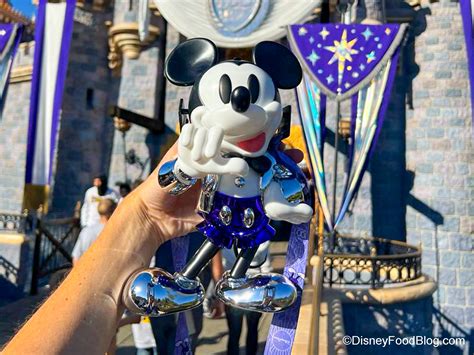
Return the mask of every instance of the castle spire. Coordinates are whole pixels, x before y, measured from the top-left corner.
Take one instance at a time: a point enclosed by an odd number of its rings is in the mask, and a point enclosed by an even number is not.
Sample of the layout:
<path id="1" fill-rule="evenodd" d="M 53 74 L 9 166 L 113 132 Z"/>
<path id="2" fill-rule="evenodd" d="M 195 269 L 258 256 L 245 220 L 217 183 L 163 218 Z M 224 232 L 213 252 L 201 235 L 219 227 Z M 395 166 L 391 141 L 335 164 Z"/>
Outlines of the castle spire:
<path id="1" fill-rule="evenodd" d="M 0 0 L 0 23 L 21 23 L 27 26 L 31 24 L 31 20 L 25 16 L 11 5 L 9 0 Z"/>

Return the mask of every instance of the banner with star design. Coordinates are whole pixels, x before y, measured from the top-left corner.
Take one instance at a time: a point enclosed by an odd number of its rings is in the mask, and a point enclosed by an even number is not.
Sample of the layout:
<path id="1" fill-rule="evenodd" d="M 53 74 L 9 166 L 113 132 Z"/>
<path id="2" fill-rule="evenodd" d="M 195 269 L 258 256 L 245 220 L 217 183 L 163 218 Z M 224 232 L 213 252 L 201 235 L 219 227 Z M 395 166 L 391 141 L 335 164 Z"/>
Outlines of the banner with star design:
<path id="1" fill-rule="evenodd" d="M 0 108 L 3 108 L 4 102 L 9 80 L 9 78 L 14 58 L 22 36 L 23 28 L 22 24 L 0 24 Z"/>
<path id="2" fill-rule="evenodd" d="M 330 231 L 334 231 L 343 219 L 358 189 L 375 145 L 389 100 L 397 65 L 400 44 L 403 38 L 406 26 L 395 24 L 367 25 L 358 24 L 307 24 L 289 26 L 288 37 L 292 49 L 299 59 L 305 71 L 302 82 L 297 89 L 298 106 L 310 158 L 313 176 L 327 226 Z M 341 101 L 351 98 L 351 136 L 346 180 L 340 210 L 332 217 L 329 207 L 326 188 L 323 155 L 326 107 L 326 98 Z"/>

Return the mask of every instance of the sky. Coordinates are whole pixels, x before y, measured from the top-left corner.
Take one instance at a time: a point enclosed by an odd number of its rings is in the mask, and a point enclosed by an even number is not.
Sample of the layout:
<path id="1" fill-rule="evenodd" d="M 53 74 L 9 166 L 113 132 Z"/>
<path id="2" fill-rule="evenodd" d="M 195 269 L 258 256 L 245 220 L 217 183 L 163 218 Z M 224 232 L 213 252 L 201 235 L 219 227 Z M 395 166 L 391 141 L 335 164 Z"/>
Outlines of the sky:
<path id="1" fill-rule="evenodd" d="M 28 17 L 32 17 L 36 11 L 36 6 L 32 4 L 32 0 L 10 0 L 10 2 L 14 8 L 18 10 L 26 16 Z"/>

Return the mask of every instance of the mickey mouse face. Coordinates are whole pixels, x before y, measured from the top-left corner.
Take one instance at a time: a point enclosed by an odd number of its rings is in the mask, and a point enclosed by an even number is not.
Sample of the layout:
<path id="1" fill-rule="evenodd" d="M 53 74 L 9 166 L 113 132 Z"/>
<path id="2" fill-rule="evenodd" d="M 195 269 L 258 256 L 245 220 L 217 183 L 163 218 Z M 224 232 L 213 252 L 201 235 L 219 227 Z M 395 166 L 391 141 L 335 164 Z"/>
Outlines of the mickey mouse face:
<path id="1" fill-rule="evenodd" d="M 260 68 L 250 63 L 223 62 L 209 69 L 202 77 L 198 84 L 198 91 L 201 104 L 191 112 L 191 121 L 194 125 L 209 128 L 217 126 L 224 130 L 224 140 L 221 148 L 227 152 L 238 153 L 245 156 L 257 156 L 262 154 L 266 151 L 269 142 L 281 121 L 281 103 L 275 100 L 276 89 L 270 76 Z"/>
<path id="2" fill-rule="evenodd" d="M 204 74 L 199 82 L 199 96 L 202 104 L 211 109 L 215 109 L 228 104 L 237 112 L 243 113 L 248 110 L 251 104 L 255 105 L 264 106 L 275 100 L 276 89 L 270 76 L 260 68 L 253 64 L 249 63 L 235 62 L 231 61 L 221 63 L 211 68 Z"/>
<path id="3" fill-rule="evenodd" d="M 189 103 L 192 125 L 208 128 L 218 126 L 224 130 L 224 138 L 222 145 L 223 152 L 230 152 L 253 157 L 264 154 L 270 141 L 281 121 L 281 107 L 277 88 L 289 89 L 298 86 L 302 76 L 301 68 L 295 56 L 284 46 L 271 42 L 261 42 L 255 48 L 253 54 L 255 64 L 241 61 L 230 61 L 217 64 L 217 49 L 211 41 L 197 38 L 181 43 L 170 55 L 165 65 L 165 74 L 170 81 L 177 85 L 186 86 L 194 84 Z"/>

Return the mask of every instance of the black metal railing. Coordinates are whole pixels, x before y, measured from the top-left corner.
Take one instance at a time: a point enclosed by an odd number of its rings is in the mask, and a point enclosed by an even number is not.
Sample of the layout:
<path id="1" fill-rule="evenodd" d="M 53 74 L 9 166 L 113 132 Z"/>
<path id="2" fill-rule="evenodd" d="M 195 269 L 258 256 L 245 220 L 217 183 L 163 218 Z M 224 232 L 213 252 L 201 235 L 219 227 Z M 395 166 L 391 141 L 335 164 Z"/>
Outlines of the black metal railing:
<path id="1" fill-rule="evenodd" d="M 32 279 L 30 293 L 35 295 L 38 291 L 38 288 L 47 282 L 47 278 L 52 274 L 57 271 L 71 267 L 72 263 L 72 258 L 71 253 L 80 232 L 80 225 L 79 218 L 74 217 L 70 218 L 53 219 L 49 220 L 44 218 L 37 218 L 35 232 L 35 243 L 33 256 Z"/>
<path id="2" fill-rule="evenodd" d="M 398 241 L 389 240 L 381 238 L 357 237 L 338 235 L 334 248 L 330 248 L 329 234 L 323 238 L 324 255 L 323 278 L 324 283 L 330 286 L 337 285 L 354 285 L 369 286 L 373 288 L 379 288 L 389 284 L 403 283 L 421 277 L 421 252 L 420 248 Z"/>

